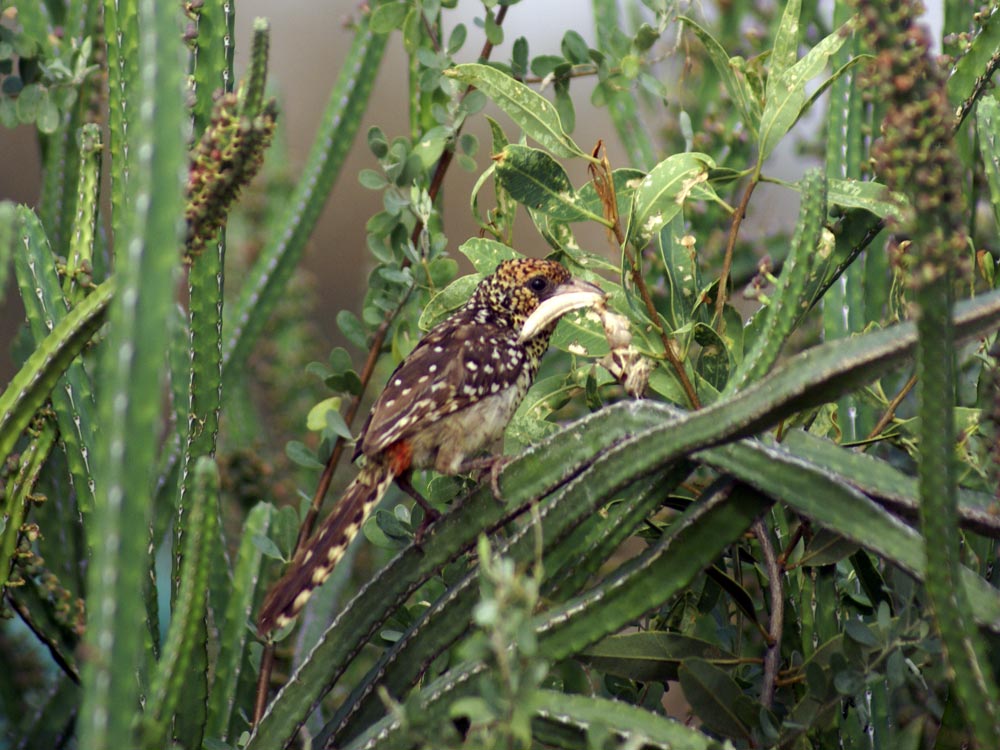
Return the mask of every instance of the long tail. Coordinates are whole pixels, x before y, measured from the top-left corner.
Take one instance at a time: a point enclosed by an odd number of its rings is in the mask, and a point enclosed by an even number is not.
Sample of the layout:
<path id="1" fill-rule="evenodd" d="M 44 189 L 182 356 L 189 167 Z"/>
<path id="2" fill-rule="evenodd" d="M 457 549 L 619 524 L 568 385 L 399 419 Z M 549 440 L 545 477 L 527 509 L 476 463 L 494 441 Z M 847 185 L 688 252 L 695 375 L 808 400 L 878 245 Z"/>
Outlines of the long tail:
<path id="1" fill-rule="evenodd" d="M 305 605 L 314 590 L 326 580 L 342 557 L 374 506 L 378 503 L 397 474 L 389 464 L 371 462 L 365 466 L 344 493 L 340 500 L 320 528 L 298 552 L 284 575 L 269 591 L 259 611 L 257 630 L 262 637 L 277 628 L 283 627 L 292 622 Z"/>

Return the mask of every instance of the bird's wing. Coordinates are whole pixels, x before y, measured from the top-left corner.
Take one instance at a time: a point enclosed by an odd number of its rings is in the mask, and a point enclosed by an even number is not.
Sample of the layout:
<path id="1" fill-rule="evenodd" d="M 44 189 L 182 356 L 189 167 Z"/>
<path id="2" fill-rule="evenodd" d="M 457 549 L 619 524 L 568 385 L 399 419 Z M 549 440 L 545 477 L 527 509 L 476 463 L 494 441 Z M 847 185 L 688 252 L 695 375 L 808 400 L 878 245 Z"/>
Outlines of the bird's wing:
<path id="1" fill-rule="evenodd" d="M 429 333 L 392 374 L 385 388 L 376 401 L 359 440 L 360 452 L 372 455 L 429 424 L 470 405 L 513 384 L 522 368 L 526 353 L 510 329 L 480 324 L 463 326 L 463 320 L 448 321 Z"/>

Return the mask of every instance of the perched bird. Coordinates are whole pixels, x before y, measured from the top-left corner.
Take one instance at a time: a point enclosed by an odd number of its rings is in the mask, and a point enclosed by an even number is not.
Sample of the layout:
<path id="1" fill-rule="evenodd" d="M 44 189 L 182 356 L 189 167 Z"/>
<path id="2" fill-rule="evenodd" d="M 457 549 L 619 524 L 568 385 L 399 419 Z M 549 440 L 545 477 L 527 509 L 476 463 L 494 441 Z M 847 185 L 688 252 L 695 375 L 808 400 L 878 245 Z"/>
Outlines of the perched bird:
<path id="1" fill-rule="evenodd" d="M 361 470 L 322 525 L 294 557 L 287 572 L 269 592 L 258 615 L 258 632 L 262 635 L 290 623 L 302 609 L 314 589 L 326 580 L 369 514 L 394 480 L 428 510 L 428 520 L 438 515 L 413 488 L 409 481 L 412 470 L 431 468 L 442 474 L 455 475 L 483 463 L 474 457 L 500 439 L 533 380 L 559 316 L 569 310 L 605 297 L 598 287 L 572 277 L 562 264 L 547 260 L 521 259 L 504 261 L 478 285 L 468 303 L 430 331 L 396 369 L 372 409 L 358 439 L 355 454 L 365 459 Z"/>

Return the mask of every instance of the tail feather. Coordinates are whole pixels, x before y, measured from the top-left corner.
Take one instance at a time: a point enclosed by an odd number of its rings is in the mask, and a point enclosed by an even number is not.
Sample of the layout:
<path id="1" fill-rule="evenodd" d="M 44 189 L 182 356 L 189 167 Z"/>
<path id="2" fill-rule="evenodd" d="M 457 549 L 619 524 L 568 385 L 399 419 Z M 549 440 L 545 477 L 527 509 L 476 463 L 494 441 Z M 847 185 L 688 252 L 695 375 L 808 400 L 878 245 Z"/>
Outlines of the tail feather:
<path id="1" fill-rule="evenodd" d="M 303 608 L 314 590 L 326 580 L 342 557 L 371 511 L 382 497 L 394 479 L 394 473 L 388 465 L 374 463 L 364 467 L 354 481 L 348 487 L 334 509 L 320 528 L 297 553 L 284 575 L 269 591 L 258 614 L 258 633 L 263 637 L 273 630 L 290 624 Z"/>

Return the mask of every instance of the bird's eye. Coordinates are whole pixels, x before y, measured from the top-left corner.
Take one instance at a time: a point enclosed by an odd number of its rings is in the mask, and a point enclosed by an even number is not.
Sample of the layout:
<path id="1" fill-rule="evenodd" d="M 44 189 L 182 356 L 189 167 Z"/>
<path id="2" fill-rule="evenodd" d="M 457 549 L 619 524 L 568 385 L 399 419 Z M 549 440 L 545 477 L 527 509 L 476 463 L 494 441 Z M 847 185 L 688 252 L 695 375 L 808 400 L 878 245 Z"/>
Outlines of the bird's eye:
<path id="1" fill-rule="evenodd" d="M 548 285 L 548 282 L 546 278 L 542 276 L 536 276 L 529 281 L 529 286 L 533 291 L 538 292 L 545 290 Z"/>

